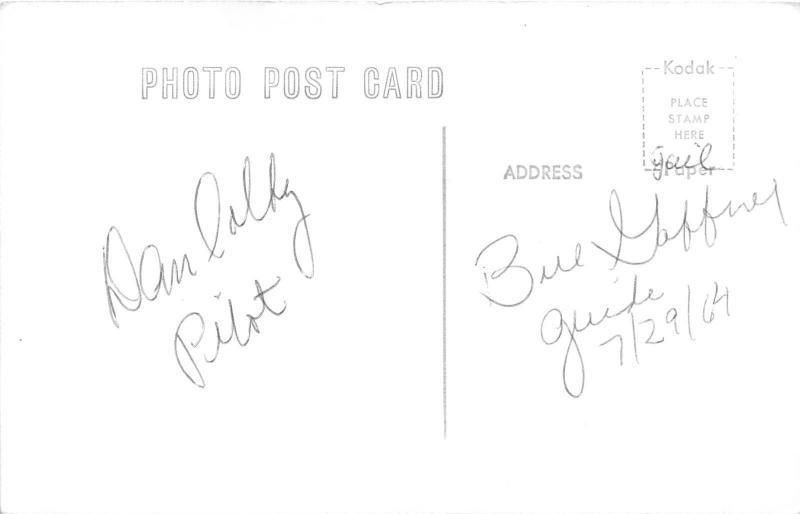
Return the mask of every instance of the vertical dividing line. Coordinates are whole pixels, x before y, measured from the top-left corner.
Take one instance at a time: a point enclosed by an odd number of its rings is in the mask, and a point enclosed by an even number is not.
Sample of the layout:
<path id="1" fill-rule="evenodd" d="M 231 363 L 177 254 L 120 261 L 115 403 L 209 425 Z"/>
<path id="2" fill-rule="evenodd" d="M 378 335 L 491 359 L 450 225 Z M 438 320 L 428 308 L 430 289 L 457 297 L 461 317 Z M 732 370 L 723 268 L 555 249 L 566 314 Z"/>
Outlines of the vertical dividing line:
<path id="1" fill-rule="evenodd" d="M 442 340 L 443 404 L 443 436 L 445 440 L 447 436 L 447 248 L 447 191 L 446 168 L 446 127 L 442 126 L 442 131 Z"/>
<path id="2" fill-rule="evenodd" d="M 736 166 L 736 82 L 735 67 L 731 67 L 732 77 L 732 164 L 731 168 L 735 170 Z"/>

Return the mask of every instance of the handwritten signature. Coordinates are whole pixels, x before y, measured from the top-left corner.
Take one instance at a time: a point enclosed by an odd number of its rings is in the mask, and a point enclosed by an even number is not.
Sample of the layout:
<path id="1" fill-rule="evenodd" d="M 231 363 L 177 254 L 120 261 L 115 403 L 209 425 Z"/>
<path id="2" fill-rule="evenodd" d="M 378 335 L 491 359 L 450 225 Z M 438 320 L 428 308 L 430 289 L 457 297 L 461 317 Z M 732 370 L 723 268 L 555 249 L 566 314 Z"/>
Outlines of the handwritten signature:
<path id="1" fill-rule="evenodd" d="M 297 213 L 291 244 L 296 268 L 307 279 L 313 278 L 315 265 L 307 214 L 296 191 L 290 188 L 288 179 L 279 187 L 276 176 L 275 155 L 271 154 L 269 159 L 267 195 L 266 205 L 254 206 L 249 156 L 245 158 L 242 173 L 242 197 L 237 208 L 232 204 L 227 205 L 224 216 L 218 180 L 214 173 L 206 172 L 197 180 L 194 199 L 194 215 L 197 229 L 207 257 L 206 265 L 222 258 L 229 240 L 247 226 L 262 222 L 284 205 L 293 206 Z M 118 307 L 130 312 L 137 312 L 147 302 L 154 302 L 162 295 L 172 295 L 179 284 L 189 276 L 194 277 L 200 272 L 186 253 L 165 265 L 158 247 L 148 243 L 134 261 L 118 227 L 110 226 L 103 249 L 103 268 L 109 316 L 116 327 L 120 327 Z M 254 296 L 250 299 L 256 303 L 256 311 L 247 314 L 247 329 L 237 326 L 233 300 L 227 299 L 230 327 L 224 337 L 219 322 L 214 321 L 215 335 L 212 341 L 213 352 L 202 353 L 206 363 L 215 362 L 221 346 L 235 339 L 239 345 L 246 346 L 254 333 L 261 333 L 258 322 L 266 313 L 279 317 L 286 309 L 285 301 L 281 306 L 271 305 L 268 295 L 278 287 L 282 277 L 278 276 L 265 288 L 258 280 L 254 280 Z M 195 311 L 184 316 L 178 324 L 173 340 L 176 360 L 182 372 L 196 386 L 205 387 L 205 380 L 199 368 L 195 354 L 206 333 L 206 322 L 202 315 Z M 208 198 L 212 201 L 200 201 L 201 197 Z"/>
<path id="2" fill-rule="evenodd" d="M 684 201 L 682 217 L 674 226 L 668 227 L 664 221 L 659 194 L 654 195 L 652 216 L 632 228 L 623 215 L 622 203 L 616 190 L 611 191 L 609 199 L 609 215 L 616 234 L 614 245 L 608 245 L 591 241 L 591 245 L 603 256 L 611 259 L 610 271 L 620 265 L 641 266 L 653 261 L 661 248 L 679 240 L 684 251 L 690 251 L 694 238 L 701 237 L 706 246 L 713 247 L 718 239 L 721 221 L 774 204 L 781 223 L 786 225 L 777 181 L 773 179 L 773 188 L 766 194 L 754 192 L 749 200 L 737 203 L 730 201 L 721 206 L 712 207 L 710 187 L 706 187 L 703 206 L 690 208 L 688 200 Z M 646 293 L 641 293 L 638 273 L 633 280 L 627 300 L 618 305 L 601 307 L 598 311 L 582 313 L 574 310 L 567 315 L 562 309 L 552 308 L 545 313 L 540 324 L 540 338 L 548 347 L 565 338 L 568 340 L 562 365 L 562 379 L 565 391 L 575 399 L 583 395 L 586 373 L 578 337 L 583 332 L 617 318 L 629 320 L 635 359 L 638 363 L 638 343 L 659 344 L 664 340 L 655 336 L 658 330 L 656 318 L 637 315 L 638 306 L 663 302 L 664 293 L 648 288 Z M 515 235 L 507 234 L 493 241 L 480 250 L 474 263 L 484 284 L 480 294 L 492 304 L 507 307 L 518 307 L 533 298 L 535 287 L 586 267 L 586 260 L 580 243 L 576 243 L 573 255 L 566 259 L 556 256 L 551 267 L 542 266 L 537 272 L 518 262 L 519 242 Z M 724 302 L 725 314 L 729 316 L 729 288 L 713 281 L 713 291 L 707 292 L 700 316 L 704 323 L 714 321 L 716 305 Z M 686 333 L 692 340 L 692 284 L 686 284 Z M 679 308 L 673 305 L 664 311 L 663 322 L 678 334 Z M 604 347 L 614 341 L 619 341 L 621 364 L 624 336 L 619 333 L 599 344 Z M 647 337 L 641 338 L 636 328 L 646 325 L 649 329 Z M 636 241 L 645 242 L 638 245 L 630 245 Z"/>
<path id="3" fill-rule="evenodd" d="M 672 153 L 665 155 L 663 151 L 664 147 L 660 145 L 654 148 L 651 154 L 651 169 L 654 179 L 659 180 L 671 174 L 679 176 L 684 176 L 688 179 L 695 175 L 711 175 L 716 168 L 708 163 L 711 155 L 712 147 L 712 143 L 707 143 L 701 146 L 697 143 L 693 143 L 697 148 L 698 152 L 696 156 L 691 153 L 687 153 L 684 155 L 678 155 Z"/>

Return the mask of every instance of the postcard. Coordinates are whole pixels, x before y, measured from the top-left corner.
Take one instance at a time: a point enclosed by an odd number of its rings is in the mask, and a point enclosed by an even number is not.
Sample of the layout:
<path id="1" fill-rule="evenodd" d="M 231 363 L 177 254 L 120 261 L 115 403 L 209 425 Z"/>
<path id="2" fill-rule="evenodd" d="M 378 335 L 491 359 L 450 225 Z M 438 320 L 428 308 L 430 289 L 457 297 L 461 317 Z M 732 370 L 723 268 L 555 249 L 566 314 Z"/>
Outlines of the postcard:
<path id="1" fill-rule="evenodd" d="M 800 341 L 795 331 L 800 283 L 800 8 L 797 3 L 455 2 L 6 2 L 0 4 L 0 511 L 12 513 L 755 513 L 797 513 L 800 509 Z"/>

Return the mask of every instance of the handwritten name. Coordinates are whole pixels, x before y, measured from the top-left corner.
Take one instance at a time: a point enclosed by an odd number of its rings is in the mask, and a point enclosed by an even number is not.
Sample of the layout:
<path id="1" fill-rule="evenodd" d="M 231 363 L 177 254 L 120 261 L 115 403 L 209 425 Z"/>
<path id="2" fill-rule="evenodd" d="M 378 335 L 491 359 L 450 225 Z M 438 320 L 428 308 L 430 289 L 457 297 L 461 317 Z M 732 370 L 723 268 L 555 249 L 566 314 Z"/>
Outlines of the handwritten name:
<path id="1" fill-rule="evenodd" d="M 608 271 L 614 271 L 620 264 L 635 267 L 646 265 L 654 260 L 661 249 L 671 244 L 678 244 L 686 252 L 690 251 L 693 241 L 699 239 L 708 247 L 713 247 L 718 240 L 721 222 L 773 205 L 780 223 L 786 225 L 777 181 L 773 180 L 773 188 L 766 193 L 753 192 L 748 200 L 740 202 L 728 201 L 712 207 L 710 187 L 706 187 L 703 205 L 691 207 L 687 199 L 683 203 L 683 211 L 677 223 L 668 224 L 664 219 L 662 201 L 658 193 L 654 195 L 652 213 L 645 221 L 632 224 L 624 215 L 619 193 L 612 189 L 609 198 L 609 214 L 615 233 L 614 245 L 591 241 L 591 247 L 597 251 L 590 255 L 600 255 L 611 261 Z M 692 319 L 698 317 L 692 303 L 692 291 L 697 289 L 697 284 L 686 283 L 686 304 L 668 306 L 661 318 L 642 314 L 640 306 L 664 303 L 664 292 L 649 288 L 643 293 L 636 273 L 624 301 L 585 312 L 552 308 L 545 313 L 540 322 L 540 338 L 548 347 L 562 340 L 567 340 L 562 367 L 562 382 L 567 393 L 576 399 L 583 394 L 586 376 L 584 358 L 579 341 L 583 333 L 617 319 L 628 321 L 630 332 L 627 337 L 633 347 L 634 358 L 638 363 L 638 344 L 660 344 L 665 338 L 656 336 L 662 326 L 671 326 L 677 336 L 680 332 L 678 321 L 683 316 L 686 334 L 694 341 Z M 480 250 L 474 263 L 484 284 L 480 293 L 490 304 L 505 307 L 518 307 L 531 300 L 537 287 L 585 268 L 588 263 L 580 242 L 575 244 L 573 253 L 568 257 L 555 256 L 549 264 L 534 269 L 518 262 L 519 242 L 515 235 L 507 234 L 493 241 Z M 714 281 L 712 290 L 707 291 L 699 317 L 706 325 L 714 320 L 717 306 L 722 304 L 725 315 L 730 316 L 728 287 Z M 626 338 L 620 331 L 598 345 L 605 346 L 614 341 L 619 342 L 621 366 L 623 358 L 623 343 Z"/>
<path id="2" fill-rule="evenodd" d="M 247 227 L 263 222 L 280 208 L 294 208 L 296 213 L 291 244 L 296 269 L 307 279 L 313 278 L 315 265 L 307 214 L 296 191 L 290 188 L 288 178 L 280 187 L 276 175 L 275 156 L 271 154 L 269 160 L 267 192 L 265 205 L 255 206 L 252 184 L 250 158 L 245 158 L 242 174 L 242 195 L 237 206 L 229 203 L 223 212 L 218 179 L 214 173 L 208 172 L 201 175 L 196 184 L 194 200 L 194 217 L 199 238 L 205 250 L 206 266 L 225 257 L 225 247 L 232 242 L 232 238 Z M 119 229 L 113 225 L 108 231 L 103 249 L 103 267 L 109 316 L 116 327 L 120 327 L 118 307 L 130 312 L 137 312 L 148 302 L 155 302 L 160 296 L 173 294 L 177 286 L 188 277 L 196 277 L 200 271 L 186 253 L 165 267 L 158 246 L 148 243 L 139 254 L 137 259 L 133 259 Z M 247 325 L 245 329 L 237 324 L 233 300 L 227 299 L 228 329 L 222 329 L 218 321 L 214 321 L 215 337 L 208 340 L 213 351 L 203 353 L 205 363 L 214 363 L 221 346 L 234 340 L 244 347 L 254 334 L 260 333 L 259 321 L 267 314 L 278 317 L 286 310 L 286 302 L 279 306 L 270 298 L 280 283 L 282 277 L 278 276 L 265 287 L 256 278 L 252 299 L 256 305 L 255 310 L 246 313 Z M 204 352 L 199 346 L 206 334 L 206 320 L 199 312 L 193 311 L 182 318 L 177 327 L 173 339 L 176 360 L 181 371 L 197 387 L 205 387 L 205 380 L 198 364 L 197 352 Z"/>

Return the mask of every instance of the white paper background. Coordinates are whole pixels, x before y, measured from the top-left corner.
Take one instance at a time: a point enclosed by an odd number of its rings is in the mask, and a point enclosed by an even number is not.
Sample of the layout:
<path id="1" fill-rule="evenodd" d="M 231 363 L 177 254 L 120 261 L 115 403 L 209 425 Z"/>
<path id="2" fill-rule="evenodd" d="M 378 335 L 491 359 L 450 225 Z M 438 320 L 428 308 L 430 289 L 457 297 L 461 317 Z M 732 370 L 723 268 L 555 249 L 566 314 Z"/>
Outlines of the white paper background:
<path id="1" fill-rule="evenodd" d="M 385 4 L 10 4 L 0 12 L 0 509 L 12 512 L 795 512 L 800 508 L 800 381 L 796 327 L 798 184 L 800 10 L 790 5 Z M 698 238 L 688 253 L 670 246 L 639 271 L 642 283 L 679 302 L 688 283 L 700 289 L 716 280 L 730 288 L 731 316 L 695 329 L 696 342 L 666 331 L 663 345 L 640 347 L 640 362 L 620 366 L 615 348 L 597 346 L 605 332 L 585 336 L 586 390 L 577 401 L 566 394 L 561 381 L 564 341 L 549 347 L 539 340 L 540 317 L 551 307 L 599 311 L 620 304 L 634 270 L 611 272 L 589 241 L 614 242 L 607 198 L 616 187 L 633 225 L 648 219 L 658 191 L 670 229 L 678 225 L 685 197 L 700 208 L 706 183 L 721 203 L 769 192 L 777 178 L 788 227 L 781 225 L 774 205 L 719 223 L 718 243 L 707 249 Z M 716 60 L 737 66 L 737 170 L 710 178 L 656 183 L 641 171 L 641 67 L 694 58 Z M 292 211 L 248 228 L 222 261 L 206 263 L 191 211 L 195 182 L 206 171 L 217 173 L 225 202 L 241 208 L 240 173 L 246 155 L 260 181 L 274 151 L 279 181 L 288 178 L 307 210 L 316 263 L 314 280 L 303 279 L 291 262 Z M 181 317 L 195 309 L 222 321 L 226 297 L 244 305 L 256 278 L 266 284 L 278 274 L 288 307 L 283 317 L 266 320 L 247 348 L 228 345 L 204 372 L 208 386 L 201 391 L 186 380 L 175 362 L 172 336 Z M 170 295 L 120 316 L 119 330 L 109 320 L 103 281 L 102 248 L 110 225 L 119 227 L 132 254 L 156 243 L 166 261 L 187 253 L 201 270 Z M 474 262 L 481 247 L 509 232 L 520 238 L 518 262 L 536 270 L 582 243 L 587 267 L 541 286 L 518 308 L 488 307 Z M 141 100 L 141 67 L 238 66 L 245 82 L 238 100 Z M 361 91 L 361 71 L 366 67 L 442 66 L 445 92 L 439 100 L 365 100 Z M 338 100 L 262 99 L 263 67 L 345 65 Z M 441 127 L 447 126 L 448 224 L 448 438 L 442 439 Z M 503 181 L 508 164 L 581 163 L 582 181 Z"/>

